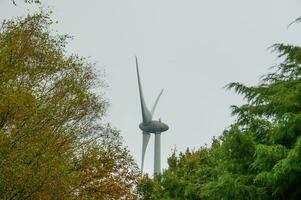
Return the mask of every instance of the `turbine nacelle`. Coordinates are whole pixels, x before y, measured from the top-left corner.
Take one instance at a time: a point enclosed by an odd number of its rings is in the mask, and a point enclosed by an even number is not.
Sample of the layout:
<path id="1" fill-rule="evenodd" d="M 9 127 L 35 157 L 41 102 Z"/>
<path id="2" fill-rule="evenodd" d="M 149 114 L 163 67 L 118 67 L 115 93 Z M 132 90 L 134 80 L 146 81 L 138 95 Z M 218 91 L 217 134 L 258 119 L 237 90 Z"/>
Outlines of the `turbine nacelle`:
<path id="1" fill-rule="evenodd" d="M 169 129 L 168 125 L 167 125 L 159 120 L 160 121 L 155 121 L 145 122 L 147 123 L 142 122 L 139 126 L 140 129 L 145 132 L 152 133 L 159 133 L 167 131 Z"/>

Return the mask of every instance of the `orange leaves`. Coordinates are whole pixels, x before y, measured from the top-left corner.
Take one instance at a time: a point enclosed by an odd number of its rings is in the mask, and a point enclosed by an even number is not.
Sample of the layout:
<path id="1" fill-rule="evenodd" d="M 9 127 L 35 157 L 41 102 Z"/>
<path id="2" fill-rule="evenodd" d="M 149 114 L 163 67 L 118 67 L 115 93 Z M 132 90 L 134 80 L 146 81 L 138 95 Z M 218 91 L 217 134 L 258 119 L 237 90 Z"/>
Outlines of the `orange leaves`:
<path id="1" fill-rule="evenodd" d="M 5 22 L 0 30 L 0 181 L 0 199 L 106 199 L 136 199 L 133 189 L 139 178 L 138 168 L 127 150 L 123 145 L 118 132 L 109 126 L 105 126 L 100 123 L 106 109 L 107 103 L 103 98 L 98 98 L 91 90 L 98 82 L 94 69 L 94 65 L 77 55 L 70 56 L 64 55 L 67 36 L 52 35 L 49 27 L 52 22 L 48 14 L 39 13 L 22 19 L 18 19 Z"/>

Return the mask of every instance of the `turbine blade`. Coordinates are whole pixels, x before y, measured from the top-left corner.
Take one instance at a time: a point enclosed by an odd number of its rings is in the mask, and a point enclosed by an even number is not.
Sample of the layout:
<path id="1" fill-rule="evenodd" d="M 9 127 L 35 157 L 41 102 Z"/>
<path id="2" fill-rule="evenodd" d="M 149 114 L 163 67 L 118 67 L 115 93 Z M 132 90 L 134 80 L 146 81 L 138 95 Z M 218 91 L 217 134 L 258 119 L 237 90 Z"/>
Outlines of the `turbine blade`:
<path id="1" fill-rule="evenodd" d="M 151 114 L 146 105 L 145 102 L 142 89 L 140 77 L 139 71 L 138 64 L 137 56 L 135 56 L 136 64 L 137 75 L 138 81 L 139 90 L 141 105 L 142 114 L 142 118 L 144 123 L 151 121 L 152 117 Z"/>
<path id="2" fill-rule="evenodd" d="M 141 169 L 143 172 L 144 160 L 147 147 L 150 137 L 150 133 L 144 132 L 143 130 L 143 136 L 142 140 L 143 138 L 142 147 L 142 158 L 141 165 Z"/>
<path id="3" fill-rule="evenodd" d="M 153 117 L 156 107 L 161 96 L 164 90 L 165 89 L 162 89 L 157 98 L 152 108 L 151 112 L 151 116 Z"/>

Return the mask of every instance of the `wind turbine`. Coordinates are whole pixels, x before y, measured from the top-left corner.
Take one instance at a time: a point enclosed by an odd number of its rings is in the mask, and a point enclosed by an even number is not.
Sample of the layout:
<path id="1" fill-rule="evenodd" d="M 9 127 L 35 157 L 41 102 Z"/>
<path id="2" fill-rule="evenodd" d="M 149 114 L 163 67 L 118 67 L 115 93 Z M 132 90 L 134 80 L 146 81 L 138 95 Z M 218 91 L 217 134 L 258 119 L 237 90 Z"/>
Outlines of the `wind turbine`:
<path id="1" fill-rule="evenodd" d="M 148 108 L 147 107 L 144 98 L 141 83 L 138 65 L 137 57 L 135 57 L 138 82 L 140 98 L 141 103 L 142 119 L 142 123 L 140 123 L 139 127 L 142 131 L 142 155 L 141 170 L 144 170 L 143 169 L 145 154 L 147 147 L 151 134 L 151 133 L 155 135 L 154 162 L 154 174 L 158 174 L 161 173 L 161 133 L 167 131 L 169 128 L 165 123 L 161 122 L 161 118 L 157 121 L 153 120 L 153 116 L 158 102 L 163 92 L 163 89 L 162 89 L 154 103 L 153 107 L 152 108 L 150 112 Z"/>

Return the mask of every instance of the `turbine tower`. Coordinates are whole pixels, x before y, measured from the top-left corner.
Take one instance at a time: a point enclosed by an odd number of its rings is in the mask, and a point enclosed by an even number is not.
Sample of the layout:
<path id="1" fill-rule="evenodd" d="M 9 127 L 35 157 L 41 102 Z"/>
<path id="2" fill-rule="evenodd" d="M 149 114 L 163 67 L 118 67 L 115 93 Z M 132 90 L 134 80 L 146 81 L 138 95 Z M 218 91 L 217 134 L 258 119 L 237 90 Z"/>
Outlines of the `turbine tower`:
<path id="1" fill-rule="evenodd" d="M 161 173 L 161 133 L 166 131 L 170 128 L 169 127 L 159 119 L 158 121 L 153 120 L 153 116 L 158 102 L 163 92 L 163 88 L 157 98 L 150 112 L 148 108 L 147 107 L 144 98 L 141 83 L 138 65 L 137 57 L 135 57 L 138 82 L 140 98 L 142 115 L 142 123 L 140 123 L 139 127 L 142 131 L 142 154 L 141 169 L 143 172 L 143 169 L 145 154 L 147 147 L 151 134 L 155 134 L 154 163 L 154 174 L 157 174 Z"/>

